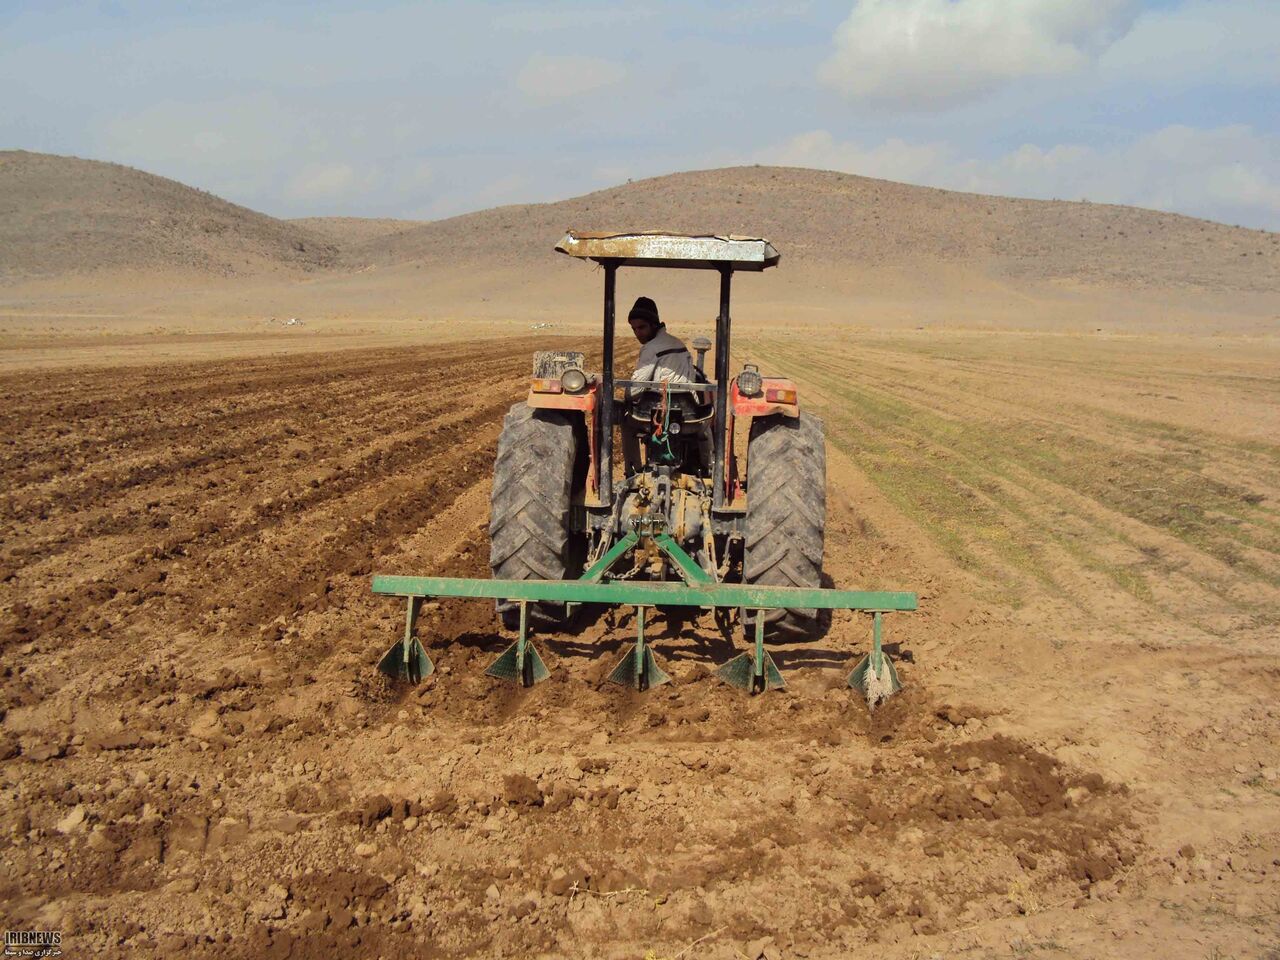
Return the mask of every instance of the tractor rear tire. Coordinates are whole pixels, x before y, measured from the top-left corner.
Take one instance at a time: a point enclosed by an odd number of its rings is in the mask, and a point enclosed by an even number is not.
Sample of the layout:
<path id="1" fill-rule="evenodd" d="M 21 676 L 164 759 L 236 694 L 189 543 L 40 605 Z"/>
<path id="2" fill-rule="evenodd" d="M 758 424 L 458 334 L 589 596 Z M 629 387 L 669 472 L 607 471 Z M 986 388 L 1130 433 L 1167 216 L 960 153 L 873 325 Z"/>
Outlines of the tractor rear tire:
<path id="1" fill-rule="evenodd" d="M 490 564 L 495 580 L 550 580 L 573 579 L 582 574 L 585 538 L 571 529 L 571 508 L 574 485 L 579 468 L 578 432 L 569 414 L 548 410 L 535 410 L 522 401 L 512 406 L 506 416 L 498 444 L 493 477 L 490 526 Z M 554 627 L 566 620 L 563 603 L 529 603 L 529 626 Z M 505 626 L 517 630 L 519 623 L 519 602 L 500 600 L 496 606 Z"/>
<path id="2" fill-rule="evenodd" d="M 826 468 L 823 422 L 803 412 L 798 418 L 777 415 L 753 420 L 748 445 L 747 509 L 742 577 L 747 584 L 815 588 L 821 587 L 824 545 Z M 794 642 L 819 636 L 825 621 L 815 609 L 772 610 L 767 616 L 766 633 L 775 639 Z"/>

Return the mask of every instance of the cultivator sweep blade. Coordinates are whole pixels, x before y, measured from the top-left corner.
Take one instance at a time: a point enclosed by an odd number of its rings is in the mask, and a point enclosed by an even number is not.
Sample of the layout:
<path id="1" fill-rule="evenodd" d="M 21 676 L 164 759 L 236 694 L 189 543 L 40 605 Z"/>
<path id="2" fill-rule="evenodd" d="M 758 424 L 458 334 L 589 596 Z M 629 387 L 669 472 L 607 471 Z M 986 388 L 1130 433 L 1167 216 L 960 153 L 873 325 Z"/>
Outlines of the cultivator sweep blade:
<path id="1" fill-rule="evenodd" d="M 758 693 L 774 689 L 785 689 L 785 684 L 771 655 L 766 652 L 760 661 L 752 653 L 743 653 L 727 662 L 717 669 L 717 676 L 729 685 L 749 693 Z"/>
<path id="2" fill-rule="evenodd" d="M 417 683 L 434 673 L 434 665 L 419 641 L 413 638 L 409 643 L 407 652 L 403 643 L 397 643 L 391 647 L 379 662 L 378 668 L 382 673 L 395 680 L 406 682 Z"/>
<path id="3" fill-rule="evenodd" d="M 872 709 L 902 688 L 896 669 L 888 655 L 883 652 L 881 644 L 881 613 L 877 610 L 873 615 L 873 650 L 858 661 L 847 679 L 847 685 L 863 694 L 867 701 L 869 708 Z"/>
<path id="4" fill-rule="evenodd" d="M 607 678 L 608 682 L 633 688 L 639 692 L 670 682 L 672 678 L 659 666 L 651 649 L 646 646 L 644 631 L 645 627 L 646 607 L 639 606 L 636 613 L 637 629 L 637 641 L 627 652 Z"/>
<path id="5" fill-rule="evenodd" d="M 421 597 L 412 597 L 408 605 L 404 638 L 392 646 L 378 663 L 378 670 L 394 680 L 415 683 L 419 682 L 434 673 L 434 666 L 424 647 L 413 635 L 414 628 L 421 604 Z"/>
<path id="6" fill-rule="evenodd" d="M 529 687 L 550 677 L 550 673 L 533 643 L 528 640 L 528 602 L 520 602 L 519 638 L 499 655 L 485 671 L 486 675 L 500 679 L 519 683 L 525 687 Z"/>
<path id="7" fill-rule="evenodd" d="M 764 648 L 764 638 L 765 610 L 757 610 L 755 618 L 755 644 L 752 653 L 744 653 L 722 665 L 717 671 L 717 675 L 729 685 L 750 693 L 760 693 L 768 690 L 785 688 L 785 683 L 772 657 Z"/>
<path id="8" fill-rule="evenodd" d="M 533 643 L 526 642 L 522 655 L 519 641 L 517 641 L 504 650 L 490 665 L 485 671 L 486 675 L 499 679 L 519 683 L 525 688 L 549 678 L 550 673 Z"/>

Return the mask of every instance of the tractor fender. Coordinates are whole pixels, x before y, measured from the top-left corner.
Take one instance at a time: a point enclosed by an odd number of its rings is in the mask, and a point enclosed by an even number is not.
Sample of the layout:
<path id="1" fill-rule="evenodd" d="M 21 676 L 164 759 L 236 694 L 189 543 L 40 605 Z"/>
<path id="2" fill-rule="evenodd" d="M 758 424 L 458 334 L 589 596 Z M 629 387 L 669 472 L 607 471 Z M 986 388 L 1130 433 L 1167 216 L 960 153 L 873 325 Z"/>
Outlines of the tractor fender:
<path id="1" fill-rule="evenodd" d="M 761 395 L 754 397 L 745 397 L 740 394 L 736 377 L 732 382 L 730 392 L 730 406 L 735 418 L 761 417 L 776 414 L 794 418 L 799 416 L 798 390 L 794 381 L 785 378 L 771 377 L 763 377 Z"/>
<path id="2" fill-rule="evenodd" d="M 599 399 L 599 384 L 592 381 L 584 392 L 576 394 L 542 392 L 531 388 L 527 400 L 528 406 L 535 409 L 576 410 L 594 415 L 598 407 Z"/>

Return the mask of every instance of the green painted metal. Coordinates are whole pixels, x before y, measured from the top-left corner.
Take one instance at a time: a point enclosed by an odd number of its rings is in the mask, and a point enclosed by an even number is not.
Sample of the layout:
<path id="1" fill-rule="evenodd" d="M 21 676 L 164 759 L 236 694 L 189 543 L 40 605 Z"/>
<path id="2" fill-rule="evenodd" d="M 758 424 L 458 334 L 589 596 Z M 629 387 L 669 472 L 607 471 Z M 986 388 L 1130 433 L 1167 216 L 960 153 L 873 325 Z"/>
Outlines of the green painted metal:
<path id="1" fill-rule="evenodd" d="M 881 613 L 877 610 L 873 615 L 873 639 L 872 650 L 856 663 L 847 680 L 848 686 L 859 691 L 867 698 L 869 706 L 873 708 L 880 702 L 901 690 L 902 686 L 892 659 L 882 651 L 882 634 Z"/>
<path id="2" fill-rule="evenodd" d="M 659 533 L 654 538 L 656 543 L 673 562 L 684 581 L 688 584 L 696 586 L 715 584 L 715 579 L 702 568 L 669 534 Z"/>
<path id="3" fill-rule="evenodd" d="M 408 646 L 407 654 L 403 643 L 397 642 L 391 647 L 378 663 L 378 670 L 392 679 L 404 682 L 417 683 L 434 673 L 434 665 L 419 641 L 413 638 Z"/>
<path id="4" fill-rule="evenodd" d="M 518 640 L 503 651 L 490 665 L 485 671 L 486 675 L 502 680 L 519 683 L 524 687 L 529 687 L 549 678 L 550 673 L 532 641 L 525 644 L 523 654 L 518 650 Z"/>
<path id="5" fill-rule="evenodd" d="M 650 648 L 646 644 L 644 632 L 645 628 L 646 610 L 645 606 L 639 606 L 636 613 L 637 631 L 637 641 L 627 652 L 607 678 L 608 682 L 632 687 L 639 692 L 671 681 L 671 677 L 662 670 Z"/>
<path id="6" fill-rule="evenodd" d="M 717 671 L 717 675 L 730 685 L 751 693 L 757 693 L 773 689 L 783 689 L 785 684 L 775 662 L 764 646 L 765 610 L 756 610 L 754 647 L 752 653 L 744 653 L 722 665 Z"/>
<path id="7" fill-rule="evenodd" d="M 733 658 L 718 668 L 716 672 L 720 679 L 729 685 L 746 692 L 752 692 L 754 687 L 754 660 L 747 652 Z"/>
<path id="8" fill-rule="evenodd" d="M 671 677 L 662 669 L 650 648 L 645 647 L 641 656 L 637 657 L 638 645 L 634 645 L 624 656 L 607 678 L 608 682 L 633 688 L 638 691 L 643 691 L 672 681 Z"/>
<path id="9" fill-rule="evenodd" d="M 782 680 L 782 673 L 766 649 L 763 658 L 757 659 L 751 653 L 741 653 L 716 670 L 716 675 L 729 685 L 753 694 L 758 694 L 767 690 L 782 690 L 787 686 Z"/>
<path id="10" fill-rule="evenodd" d="M 639 538 L 635 531 L 630 531 L 620 540 L 599 560 L 583 573 L 579 579 L 584 582 L 597 583 L 618 559 L 637 543 Z"/>
<path id="11" fill-rule="evenodd" d="M 413 683 L 419 682 L 434 673 L 434 666 L 425 649 L 417 639 L 413 637 L 413 631 L 423 598 L 416 596 L 408 597 L 404 638 L 392 646 L 378 663 L 378 670 L 393 679 Z"/>
<path id="12" fill-rule="evenodd" d="M 710 584 L 715 583 L 714 577 L 708 574 L 667 534 L 661 533 L 655 537 L 655 541 L 673 561 L 685 582 L 693 584 Z M 592 583 L 599 583 L 617 560 L 629 551 L 639 542 L 640 536 L 637 531 L 631 530 L 611 548 L 608 552 L 584 572 L 578 581 Z M 566 603 L 566 615 L 572 615 L 579 603 L 571 601 Z"/>
<path id="13" fill-rule="evenodd" d="M 484 674 L 500 679 L 519 683 L 525 687 L 529 687 L 550 677 L 550 673 L 533 643 L 528 640 L 528 603 L 523 601 L 520 605 L 519 634 L 517 640 L 495 659 L 486 670 Z"/>
<path id="14" fill-rule="evenodd" d="M 717 676 L 729 685 L 749 693 L 761 692 L 766 689 L 781 689 L 785 686 L 780 673 L 771 656 L 766 652 L 763 659 L 764 682 L 762 687 L 756 674 L 756 661 L 751 653 L 743 653 L 727 662 L 717 669 Z"/>
<path id="15" fill-rule="evenodd" d="M 373 578 L 373 592 L 384 595 L 413 596 L 441 596 L 539 601 L 580 602 L 656 606 L 738 607 L 753 609 L 804 608 L 898 611 L 909 611 L 918 608 L 915 593 L 851 591 L 816 588 L 777 587 L 719 583 L 700 585 L 627 581 L 592 583 L 581 581 L 512 580 L 508 581 L 459 578 L 391 576 L 381 575 Z"/>

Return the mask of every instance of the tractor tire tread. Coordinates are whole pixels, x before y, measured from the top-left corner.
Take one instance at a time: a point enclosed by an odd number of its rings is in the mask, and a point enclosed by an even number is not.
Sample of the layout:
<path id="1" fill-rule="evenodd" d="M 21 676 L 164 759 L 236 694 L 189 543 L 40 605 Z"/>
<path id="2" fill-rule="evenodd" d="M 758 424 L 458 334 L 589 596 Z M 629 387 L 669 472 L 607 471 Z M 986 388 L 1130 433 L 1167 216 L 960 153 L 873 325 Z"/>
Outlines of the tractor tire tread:
<path id="1" fill-rule="evenodd" d="M 504 419 L 494 466 L 490 521 L 490 565 L 494 579 L 516 580 L 531 579 L 559 580 L 577 577 L 575 540 L 570 521 L 577 439 L 570 415 L 556 411 L 533 409 L 522 401 L 513 405 Z M 564 622 L 564 605 L 556 603 L 530 603 L 529 612 L 530 626 L 551 627 Z M 498 610 L 507 627 L 518 626 L 519 603 L 499 600 Z"/>
<path id="2" fill-rule="evenodd" d="M 797 419 L 778 415 L 754 420 L 750 430 L 748 450 L 747 513 L 742 576 L 746 583 L 773 586 L 821 587 L 826 511 L 826 465 L 823 422 L 818 418 L 802 412 Z M 766 630 L 773 638 L 791 641 L 811 639 L 821 631 L 821 619 L 815 609 L 789 609 L 773 614 Z"/>

